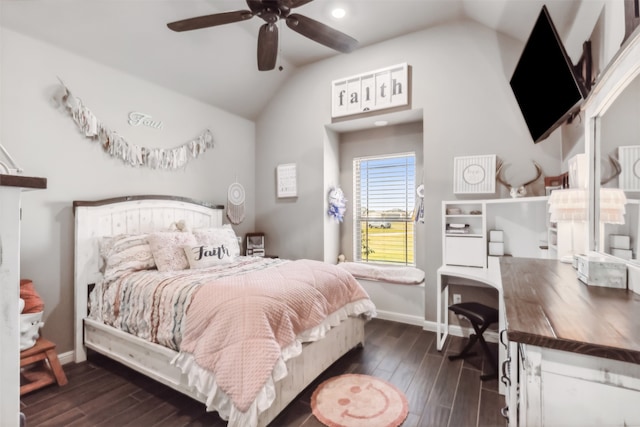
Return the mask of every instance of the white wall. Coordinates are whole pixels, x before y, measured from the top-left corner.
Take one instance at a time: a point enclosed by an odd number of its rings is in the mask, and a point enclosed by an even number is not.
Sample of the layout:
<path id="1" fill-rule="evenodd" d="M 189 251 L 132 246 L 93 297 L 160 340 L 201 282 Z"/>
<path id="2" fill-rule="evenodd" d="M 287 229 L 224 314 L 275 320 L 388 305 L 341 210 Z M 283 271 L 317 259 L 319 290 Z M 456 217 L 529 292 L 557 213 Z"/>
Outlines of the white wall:
<path id="1" fill-rule="evenodd" d="M 161 194 L 188 197 L 226 206 L 227 187 L 237 179 L 245 188 L 247 218 L 241 226 L 234 227 L 239 235 L 253 230 L 255 219 L 254 183 L 255 141 L 255 125 L 249 121 L 67 52 L 2 28 L 0 77 L 1 101 L 0 119 L 2 123 L 0 141 L 28 175 L 48 178 L 48 189 L 25 193 L 22 208 L 22 224 L 21 277 L 32 279 L 45 304 L 45 324 L 43 333 L 58 345 L 59 353 L 72 350 L 74 220 L 71 206 L 74 200 L 91 200 L 135 194 Z M 207 128 L 214 134 L 215 148 L 189 163 L 184 170 L 169 171 L 130 167 L 106 154 L 98 144 L 83 137 L 67 113 L 51 104 L 51 96 L 57 88 L 58 75 L 66 84 L 102 122 L 131 142 L 146 147 L 171 148 L 187 142 Z M 130 126 L 125 122 L 130 111 L 146 112 L 165 124 L 162 130 Z"/>
<path id="2" fill-rule="evenodd" d="M 420 266 L 426 273 L 426 320 L 435 320 L 435 271 L 441 263 L 441 201 L 453 198 L 453 157 L 480 154 L 496 154 L 506 162 L 505 179 L 517 185 L 536 175 L 532 160 L 541 164 L 545 175 L 554 176 L 560 173 L 560 134 L 558 130 L 547 140 L 535 145 L 532 141 L 509 85 L 509 79 L 522 49 L 521 43 L 472 22 L 462 21 L 415 33 L 368 47 L 303 68 L 283 87 L 266 108 L 257 123 L 256 204 L 258 208 L 255 224 L 269 236 L 270 250 L 285 258 L 304 258 L 323 259 L 324 204 L 329 183 L 322 183 L 323 171 L 322 163 L 325 125 L 331 123 L 330 86 L 333 80 L 405 62 L 412 66 L 412 109 L 423 109 L 423 135 L 426 230 L 417 258 L 425 261 Z M 275 198 L 274 170 L 279 163 L 294 162 L 298 164 L 299 197 L 293 201 L 282 201 Z M 477 197 L 507 197 L 505 189 L 500 187 L 498 195 L 481 195 Z"/>

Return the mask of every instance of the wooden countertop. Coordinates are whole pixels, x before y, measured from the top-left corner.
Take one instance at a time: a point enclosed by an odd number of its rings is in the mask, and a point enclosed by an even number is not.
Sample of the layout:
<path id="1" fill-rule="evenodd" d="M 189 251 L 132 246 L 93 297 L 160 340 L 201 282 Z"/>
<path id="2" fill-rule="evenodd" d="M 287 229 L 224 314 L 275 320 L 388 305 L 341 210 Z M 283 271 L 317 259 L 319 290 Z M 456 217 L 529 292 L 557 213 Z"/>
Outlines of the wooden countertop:
<path id="1" fill-rule="evenodd" d="M 500 259 L 500 266 L 507 325 L 507 335 L 510 341 L 640 364 L 640 295 L 628 290 L 589 286 L 579 281 L 576 272 L 571 265 L 554 260 L 504 257 Z"/>

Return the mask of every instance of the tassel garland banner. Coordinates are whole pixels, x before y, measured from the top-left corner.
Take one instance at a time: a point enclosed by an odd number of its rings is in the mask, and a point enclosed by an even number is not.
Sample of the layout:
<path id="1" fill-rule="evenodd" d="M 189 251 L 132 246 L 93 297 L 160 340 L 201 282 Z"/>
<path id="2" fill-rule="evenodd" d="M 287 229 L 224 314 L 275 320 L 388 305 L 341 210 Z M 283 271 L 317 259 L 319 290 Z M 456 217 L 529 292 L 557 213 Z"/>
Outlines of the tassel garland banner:
<path id="1" fill-rule="evenodd" d="M 114 131 L 109 129 L 95 117 L 91 111 L 84 105 L 80 99 L 73 95 L 60 79 L 63 91 L 60 102 L 70 114 L 78 128 L 87 138 L 98 141 L 106 153 L 121 160 L 126 164 L 136 167 L 145 166 L 155 169 L 163 169 L 174 170 L 183 168 L 190 160 L 198 157 L 206 151 L 214 147 L 213 136 L 208 128 L 198 136 L 190 141 L 179 146 L 167 149 L 143 147 L 129 142 Z"/>

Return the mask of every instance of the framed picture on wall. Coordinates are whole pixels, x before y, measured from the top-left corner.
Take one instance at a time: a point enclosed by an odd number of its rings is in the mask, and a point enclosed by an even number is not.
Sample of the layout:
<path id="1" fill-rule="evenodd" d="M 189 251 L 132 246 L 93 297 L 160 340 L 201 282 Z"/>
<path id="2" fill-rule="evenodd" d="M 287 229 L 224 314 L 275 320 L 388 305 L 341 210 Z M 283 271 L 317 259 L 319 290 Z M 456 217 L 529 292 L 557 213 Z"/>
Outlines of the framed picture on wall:
<path id="1" fill-rule="evenodd" d="M 466 156 L 454 158 L 454 194 L 460 194 L 487 193 L 495 193 L 496 155 L 480 155 L 478 156 Z"/>
<path id="2" fill-rule="evenodd" d="M 289 164 L 282 164 L 277 166 L 276 174 L 277 186 L 277 198 L 297 197 L 297 168 L 295 163 L 291 163 Z"/>

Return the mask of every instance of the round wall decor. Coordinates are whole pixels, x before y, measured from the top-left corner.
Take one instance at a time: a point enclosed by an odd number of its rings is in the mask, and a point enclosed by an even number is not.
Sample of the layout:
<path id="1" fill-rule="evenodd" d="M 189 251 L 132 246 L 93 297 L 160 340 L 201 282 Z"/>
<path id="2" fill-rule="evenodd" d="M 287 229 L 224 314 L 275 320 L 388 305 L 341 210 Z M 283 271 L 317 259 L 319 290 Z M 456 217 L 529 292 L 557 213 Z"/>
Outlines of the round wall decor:
<path id="1" fill-rule="evenodd" d="M 243 187 L 240 183 L 236 182 L 230 185 L 228 189 L 228 197 L 227 216 L 232 224 L 240 224 L 244 220 L 245 216 L 244 201 L 245 203 L 245 191 Z"/>

